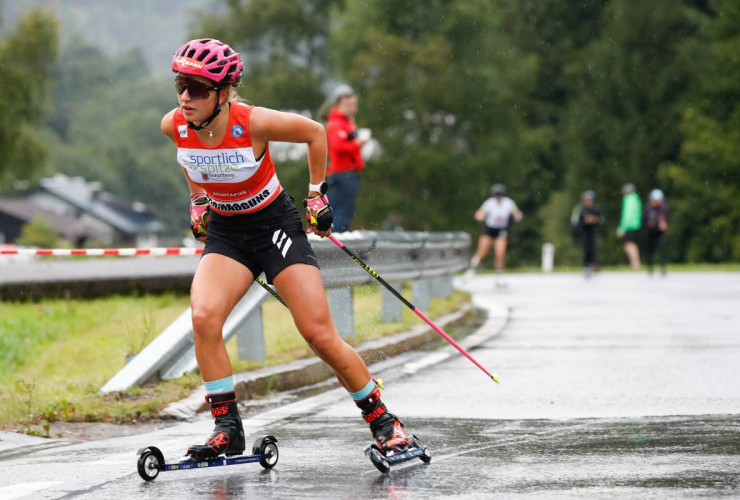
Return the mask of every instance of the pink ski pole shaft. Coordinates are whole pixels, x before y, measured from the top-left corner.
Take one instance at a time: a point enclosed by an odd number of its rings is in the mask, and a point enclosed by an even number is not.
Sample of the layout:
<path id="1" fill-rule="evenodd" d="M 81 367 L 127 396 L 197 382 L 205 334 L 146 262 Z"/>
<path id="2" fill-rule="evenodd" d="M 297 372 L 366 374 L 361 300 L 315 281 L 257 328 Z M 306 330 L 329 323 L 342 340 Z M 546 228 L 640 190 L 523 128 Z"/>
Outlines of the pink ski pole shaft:
<path id="1" fill-rule="evenodd" d="M 453 339 L 421 311 L 405 298 L 375 271 L 360 259 L 357 255 L 334 236 L 330 234 L 329 239 L 351 257 L 354 261 L 387 289 L 418 316 L 424 321 L 437 333 L 441 336 L 474 364 L 496 383 L 499 383 L 498 375 L 487 370 Z"/>

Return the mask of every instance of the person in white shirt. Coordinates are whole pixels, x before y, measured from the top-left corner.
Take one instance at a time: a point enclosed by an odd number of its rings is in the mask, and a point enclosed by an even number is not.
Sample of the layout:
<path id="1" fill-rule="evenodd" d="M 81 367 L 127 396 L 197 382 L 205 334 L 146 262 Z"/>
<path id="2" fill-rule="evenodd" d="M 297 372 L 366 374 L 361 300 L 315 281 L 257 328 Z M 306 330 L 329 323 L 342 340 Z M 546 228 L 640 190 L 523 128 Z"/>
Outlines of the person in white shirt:
<path id="1" fill-rule="evenodd" d="M 485 257 L 492 245 L 494 248 L 496 273 L 503 273 L 507 243 L 507 229 L 510 217 L 513 216 L 515 221 L 519 222 L 524 215 L 512 199 L 505 196 L 505 186 L 501 184 L 494 184 L 491 188 L 492 197 L 488 198 L 474 214 L 476 220 L 484 222 L 485 228 L 478 241 L 477 251 L 471 260 L 470 268 L 467 274 L 472 275 Z"/>

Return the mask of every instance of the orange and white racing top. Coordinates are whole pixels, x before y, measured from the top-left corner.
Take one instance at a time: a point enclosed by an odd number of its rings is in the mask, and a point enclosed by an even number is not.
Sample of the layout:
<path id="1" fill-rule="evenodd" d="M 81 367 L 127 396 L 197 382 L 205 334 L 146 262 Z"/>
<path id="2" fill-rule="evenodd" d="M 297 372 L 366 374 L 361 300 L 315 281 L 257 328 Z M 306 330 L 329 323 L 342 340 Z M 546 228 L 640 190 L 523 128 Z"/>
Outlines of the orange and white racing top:
<path id="1" fill-rule="evenodd" d="M 224 138 L 218 146 L 206 147 L 189 127 L 179 108 L 175 111 L 173 119 L 174 131 L 177 143 L 177 161 L 183 168 L 191 181 L 205 190 L 210 207 L 215 211 L 222 214 L 245 214 L 258 211 L 267 206 L 282 191 L 268 147 L 259 159 L 255 159 L 249 128 L 249 119 L 253 106 L 237 103 L 231 103 L 229 120 Z"/>

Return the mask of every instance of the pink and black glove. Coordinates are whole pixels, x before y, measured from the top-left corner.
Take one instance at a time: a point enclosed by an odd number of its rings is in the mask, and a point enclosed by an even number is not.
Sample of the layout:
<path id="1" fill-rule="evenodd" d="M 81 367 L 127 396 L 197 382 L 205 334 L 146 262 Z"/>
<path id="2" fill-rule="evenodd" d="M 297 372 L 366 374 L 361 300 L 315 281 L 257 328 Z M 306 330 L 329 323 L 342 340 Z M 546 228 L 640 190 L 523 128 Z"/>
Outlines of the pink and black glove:
<path id="1" fill-rule="evenodd" d="M 332 227 L 333 219 L 333 212 L 327 196 L 324 194 L 312 198 L 304 199 L 304 206 L 306 209 L 306 219 L 308 224 L 320 231 L 326 231 Z"/>
<path id="2" fill-rule="evenodd" d="M 191 195 L 190 213 L 191 223 L 191 228 L 193 235 L 196 239 L 205 238 L 207 231 L 207 226 L 209 215 L 208 197 L 203 193 L 195 193 Z"/>

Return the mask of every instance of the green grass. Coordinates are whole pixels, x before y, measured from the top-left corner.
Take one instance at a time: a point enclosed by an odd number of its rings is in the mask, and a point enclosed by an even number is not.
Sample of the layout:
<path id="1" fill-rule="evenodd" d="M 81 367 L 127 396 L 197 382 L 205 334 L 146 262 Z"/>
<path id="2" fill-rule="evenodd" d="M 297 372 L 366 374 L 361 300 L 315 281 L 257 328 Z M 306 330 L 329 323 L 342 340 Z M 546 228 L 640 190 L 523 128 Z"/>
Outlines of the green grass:
<path id="1" fill-rule="evenodd" d="M 126 423 L 156 419 L 160 410 L 170 403 L 186 396 L 201 383 L 199 374 L 190 374 L 173 381 L 159 381 L 118 393 L 100 395 L 97 390 L 123 367 L 127 356 L 137 353 L 189 306 L 188 295 L 166 294 L 154 296 L 136 297 L 122 296 L 91 300 L 43 300 L 38 303 L 20 302 L 0 302 L 0 428 L 48 436 L 50 421 Z M 314 356 L 299 334 L 284 306 L 273 300 L 264 303 L 263 315 L 272 319 L 265 333 L 267 361 L 260 364 L 237 361 L 235 338 L 227 346 L 237 372 Z M 404 307 L 403 323 L 380 323 L 380 290 L 378 286 L 355 287 L 355 338 L 347 340 L 353 345 L 401 331 L 421 321 Z M 462 292 L 455 292 L 447 299 L 432 299 L 430 314 L 434 317 L 459 309 L 470 298 Z"/>

